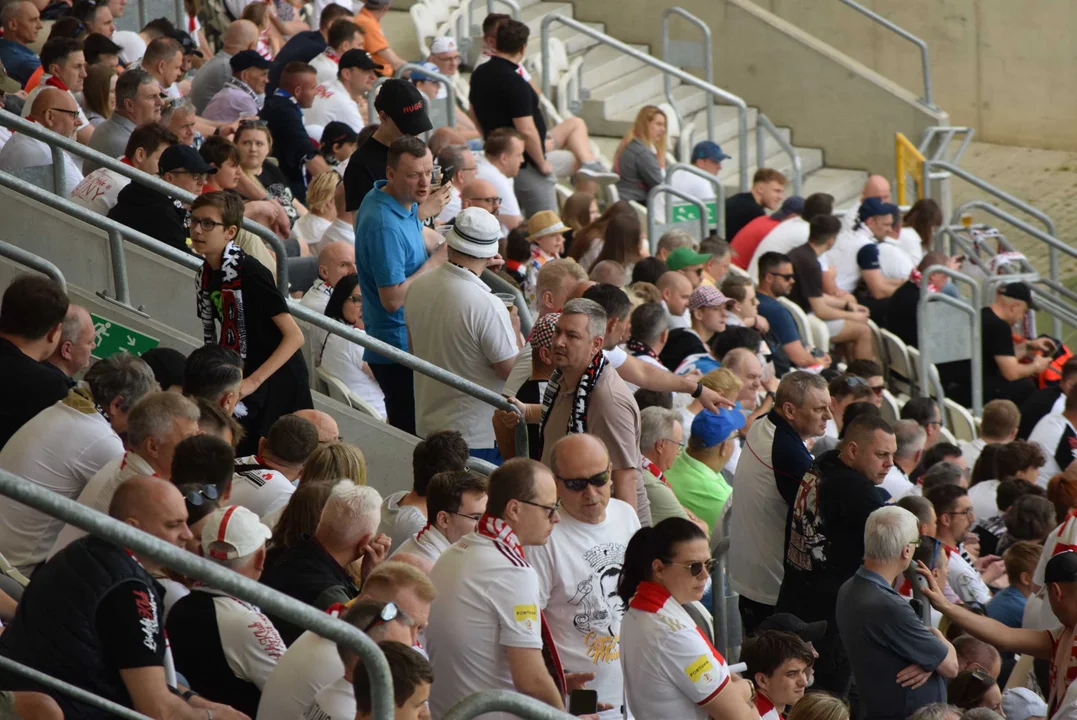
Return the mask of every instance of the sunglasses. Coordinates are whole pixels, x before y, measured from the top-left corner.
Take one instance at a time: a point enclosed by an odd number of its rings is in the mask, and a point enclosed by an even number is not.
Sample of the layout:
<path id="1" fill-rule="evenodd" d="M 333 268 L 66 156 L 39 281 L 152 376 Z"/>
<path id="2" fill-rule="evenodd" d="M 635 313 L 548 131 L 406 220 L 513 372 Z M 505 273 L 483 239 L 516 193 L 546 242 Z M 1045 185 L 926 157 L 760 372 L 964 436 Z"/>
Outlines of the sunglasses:
<path id="1" fill-rule="evenodd" d="M 525 500 L 519 501 L 525 504 L 544 509 L 548 512 L 548 519 L 552 519 L 554 515 L 558 512 L 561 506 L 560 498 L 555 504 L 551 506 Z"/>
<path id="2" fill-rule="evenodd" d="M 795 278 L 795 274 L 791 273 L 789 274 L 785 274 L 773 272 L 767 274 L 777 277 L 781 278 L 787 281 L 793 280 Z"/>
<path id="3" fill-rule="evenodd" d="M 585 478 L 556 478 L 563 483 L 567 490 L 574 492 L 582 492 L 589 485 L 598 488 L 604 487 L 610 481 L 610 472 L 608 468 L 605 470 L 592 476 Z"/>
<path id="4" fill-rule="evenodd" d="M 207 500 L 214 501 L 218 499 L 218 492 L 216 486 L 211 484 L 203 485 L 200 490 L 188 492 L 185 496 L 185 501 L 192 506 L 199 507 Z"/>
<path id="5" fill-rule="evenodd" d="M 390 601 L 385 604 L 377 617 L 372 620 L 362 629 L 364 633 L 369 633 L 369 631 L 378 625 L 388 623 L 396 619 L 400 614 L 400 612 L 395 604 Z"/>
<path id="6" fill-rule="evenodd" d="M 680 567 L 688 569 L 690 573 L 693 577 L 698 577 L 705 569 L 709 575 L 713 573 L 718 564 L 718 560 L 712 558 L 704 562 L 699 561 L 691 563 L 678 563 L 666 560 L 666 564 Z"/>
<path id="7" fill-rule="evenodd" d="M 886 387 L 881 385 L 879 386 L 868 386 L 874 395 L 879 397 L 883 396 L 884 391 Z"/>

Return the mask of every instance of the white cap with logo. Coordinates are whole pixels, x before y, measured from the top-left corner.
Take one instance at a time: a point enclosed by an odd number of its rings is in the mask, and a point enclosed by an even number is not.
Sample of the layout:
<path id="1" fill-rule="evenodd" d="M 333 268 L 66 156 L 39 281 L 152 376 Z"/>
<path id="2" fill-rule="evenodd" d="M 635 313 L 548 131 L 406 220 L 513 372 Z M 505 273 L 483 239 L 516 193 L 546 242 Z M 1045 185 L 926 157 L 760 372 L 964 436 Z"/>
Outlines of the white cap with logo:
<path id="1" fill-rule="evenodd" d="M 202 530 L 201 541 L 203 552 L 208 557 L 219 560 L 231 560 L 247 556 L 257 551 L 272 537 L 272 532 L 253 511 L 241 506 L 233 505 L 216 510 L 209 516 Z"/>
<path id="2" fill-rule="evenodd" d="M 434 39 L 430 46 L 430 52 L 432 55 L 437 54 L 441 54 L 456 51 L 457 47 L 456 41 L 452 37 L 442 36 Z"/>

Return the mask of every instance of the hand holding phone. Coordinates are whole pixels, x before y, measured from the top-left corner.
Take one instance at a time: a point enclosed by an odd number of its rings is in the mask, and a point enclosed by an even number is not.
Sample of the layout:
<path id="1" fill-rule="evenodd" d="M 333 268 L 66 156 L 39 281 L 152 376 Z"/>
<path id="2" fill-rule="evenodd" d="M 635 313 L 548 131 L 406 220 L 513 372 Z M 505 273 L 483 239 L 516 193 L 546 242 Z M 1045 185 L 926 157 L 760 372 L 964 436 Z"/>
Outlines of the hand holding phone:
<path id="1" fill-rule="evenodd" d="M 598 713 L 598 704 L 597 691 L 588 689 L 575 689 L 570 692 L 568 710 L 569 714 L 575 716 L 579 716 Z"/>

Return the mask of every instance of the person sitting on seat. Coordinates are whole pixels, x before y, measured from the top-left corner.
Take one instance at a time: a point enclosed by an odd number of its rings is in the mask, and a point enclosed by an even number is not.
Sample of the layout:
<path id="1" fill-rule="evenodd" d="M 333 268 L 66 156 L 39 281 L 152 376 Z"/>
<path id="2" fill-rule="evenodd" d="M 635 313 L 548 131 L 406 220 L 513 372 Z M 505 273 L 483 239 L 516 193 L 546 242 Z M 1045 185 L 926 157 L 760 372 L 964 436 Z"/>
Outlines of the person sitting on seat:
<path id="1" fill-rule="evenodd" d="M 782 202 L 787 179 L 781 172 L 770 168 L 759 168 L 754 175 L 751 188 L 748 192 L 734 194 L 725 200 L 725 238 L 733 239 L 742 228 L 754 219 L 770 211 L 776 210 Z"/>
<path id="2" fill-rule="evenodd" d="M 364 46 L 374 59 L 383 66 L 378 72 L 383 76 L 392 76 L 393 72 L 405 63 L 392 49 L 382 29 L 382 21 L 390 8 L 391 0 L 365 0 L 364 5 L 352 19 L 362 32 L 364 37 Z"/>
<path id="3" fill-rule="evenodd" d="M 268 79 L 269 61 L 253 50 L 245 50 L 232 56 L 229 63 L 232 73 L 221 90 L 214 95 L 203 111 L 203 116 L 208 120 L 230 123 L 244 117 L 255 116 L 260 111 Z"/>
<path id="4" fill-rule="evenodd" d="M 824 353 L 817 357 L 808 348 L 802 338 L 792 313 L 777 300 L 779 298 L 788 296 L 795 282 L 795 276 L 792 263 L 788 256 L 776 253 L 768 253 L 760 258 L 757 297 L 759 301 L 759 312 L 767 321 L 771 329 L 771 333 L 795 367 L 804 369 L 816 367 L 828 367 L 831 362 L 830 356 Z"/>
<path id="5" fill-rule="evenodd" d="M 39 83 L 28 95 L 23 106 L 23 118 L 28 116 L 36 96 L 46 87 L 54 87 L 81 97 L 87 75 L 87 65 L 82 43 L 72 38 L 56 37 L 47 41 L 41 51 L 42 66 L 45 72 Z M 95 130 L 80 107 L 74 137 L 83 144 L 87 143 Z"/>
<path id="6" fill-rule="evenodd" d="M 366 51 L 361 49 L 351 49 L 344 53 L 334 66 L 335 74 L 327 80 L 319 80 L 311 107 L 303 112 L 303 120 L 308 126 L 317 125 L 327 126 L 333 122 L 344 123 L 353 133 L 362 130 L 366 124 L 364 113 L 367 107 L 366 98 L 378 77 L 377 72 L 382 66 L 376 63 Z"/>
<path id="7" fill-rule="evenodd" d="M 22 0 L 5 5 L 0 15 L 0 23 L 3 29 L 3 36 L 0 40 L 0 60 L 11 78 L 24 86 L 37 69 L 41 67 L 41 63 L 36 52 L 28 46 L 35 42 L 42 28 L 42 24 L 36 3 L 26 0 Z"/>
<path id="8" fill-rule="evenodd" d="M 74 136 L 80 114 L 77 102 L 70 92 L 54 87 L 46 87 L 38 94 L 33 103 L 28 118 L 43 127 L 69 139 Z M 0 150 L 0 170 L 10 173 L 36 168 L 46 171 L 51 183 L 53 159 L 51 147 L 46 143 L 22 133 L 15 133 Z M 63 187 L 54 188 L 57 194 L 68 197 L 83 179 L 79 166 L 66 151 L 61 151 L 63 158 Z"/>
<path id="9" fill-rule="evenodd" d="M 130 137 L 135 128 L 146 124 L 160 121 L 163 104 L 160 85 L 151 75 L 140 68 L 133 68 L 120 75 L 117 81 L 114 113 L 108 119 L 96 127 L 87 147 L 117 159 L 123 155 Z M 87 159 L 83 161 L 83 170 L 88 174 L 99 168 L 93 160 Z"/>
<path id="10" fill-rule="evenodd" d="M 158 175 L 161 155 L 169 147 L 178 143 L 176 135 L 159 123 L 149 123 L 135 129 L 130 136 L 122 161 L 150 175 Z M 105 216 L 117 205 L 120 192 L 132 183 L 131 179 L 108 168 L 101 167 L 88 174 L 72 191 L 70 200 L 75 203 Z"/>

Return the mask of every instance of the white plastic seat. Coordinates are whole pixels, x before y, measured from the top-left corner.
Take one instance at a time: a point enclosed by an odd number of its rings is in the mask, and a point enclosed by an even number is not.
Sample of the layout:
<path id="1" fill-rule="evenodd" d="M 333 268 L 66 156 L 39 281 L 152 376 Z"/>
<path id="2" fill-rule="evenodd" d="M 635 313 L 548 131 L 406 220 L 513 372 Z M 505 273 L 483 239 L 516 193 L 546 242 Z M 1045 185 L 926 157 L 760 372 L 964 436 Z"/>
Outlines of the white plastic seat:
<path id="1" fill-rule="evenodd" d="M 976 428 L 976 422 L 969 410 L 952 400 L 948 398 L 945 401 L 945 408 L 949 421 L 948 426 L 955 436 L 960 440 L 971 442 L 976 439 L 977 435 Z"/>
<path id="2" fill-rule="evenodd" d="M 735 265 L 730 265 L 729 269 L 729 273 L 736 276 L 752 280 L 750 274 L 745 270 Z M 754 285 L 754 279 L 753 282 Z"/>
<path id="3" fill-rule="evenodd" d="M 829 330 L 825 322 L 812 314 L 805 314 L 806 319 L 814 340 L 814 346 L 823 352 L 830 353 L 831 343 Z"/>
<path id="4" fill-rule="evenodd" d="M 785 297 L 777 298 L 782 306 L 789 310 L 792 315 L 800 333 L 803 343 L 809 350 L 816 346 L 815 339 L 807 316 L 802 309 L 795 303 Z"/>
<path id="5" fill-rule="evenodd" d="M 436 26 L 440 25 L 448 20 L 452 11 L 452 8 L 447 0 L 421 0 L 426 6 L 430 12 L 431 17 Z"/>
<path id="6" fill-rule="evenodd" d="M 872 320 L 868 318 L 867 323 L 872 333 L 876 355 L 880 360 L 885 374 L 887 374 L 888 367 L 887 350 L 881 334 L 879 326 Z"/>
<path id="7" fill-rule="evenodd" d="M 957 445 L 957 439 L 947 428 L 943 427 L 940 430 L 940 437 L 942 441 L 952 444 Z"/>
<path id="8" fill-rule="evenodd" d="M 416 3 L 408 10 L 415 28 L 417 41 L 423 58 L 429 57 L 430 51 L 427 39 L 437 36 L 438 27 L 434 14 L 430 7 L 422 3 Z M 445 18 L 448 19 L 448 13 Z"/>
<path id="9" fill-rule="evenodd" d="M 319 377 L 325 382 L 328 387 L 330 397 L 349 406 L 358 411 L 384 422 L 386 418 L 382 417 L 373 406 L 351 391 L 343 381 L 319 367 L 315 370 Z"/>
<path id="10" fill-rule="evenodd" d="M 897 422 L 900 418 L 900 409 L 898 401 L 890 391 L 884 388 L 882 398 L 882 403 L 880 408 L 880 412 L 884 420 L 891 424 Z"/>
<path id="11" fill-rule="evenodd" d="M 899 393 L 913 394 L 913 385 L 915 381 L 915 371 L 911 366 L 909 350 L 904 341 L 888 330 L 882 328 L 880 332 L 885 350 L 887 366 L 891 372 L 890 385 Z"/>

